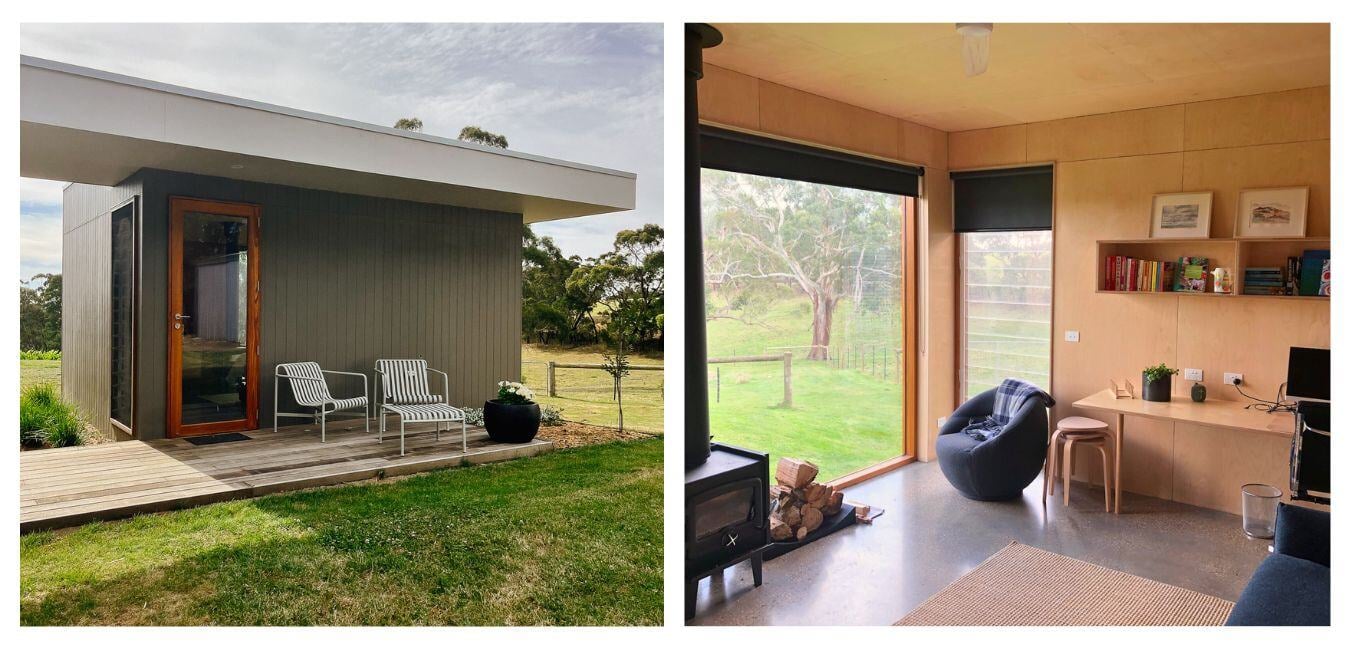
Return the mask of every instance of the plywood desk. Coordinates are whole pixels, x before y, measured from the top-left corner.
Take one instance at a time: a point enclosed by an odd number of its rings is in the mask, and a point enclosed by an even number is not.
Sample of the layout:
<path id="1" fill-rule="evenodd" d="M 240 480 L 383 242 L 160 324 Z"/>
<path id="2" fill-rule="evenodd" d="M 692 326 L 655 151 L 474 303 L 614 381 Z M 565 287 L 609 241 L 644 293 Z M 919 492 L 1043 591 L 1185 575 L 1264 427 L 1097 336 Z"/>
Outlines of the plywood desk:
<path id="1" fill-rule="evenodd" d="M 1115 399 L 1111 390 L 1107 389 L 1074 402 L 1073 407 L 1090 410 L 1107 411 L 1115 413 L 1115 485 L 1114 489 L 1115 513 L 1119 514 L 1121 486 L 1120 474 L 1125 415 L 1185 423 L 1291 438 L 1295 427 L 1293 413 L 1271 413 L 1245 408 L 1246 403 L 1224 400 L 1208 400 L 1202 403 L 1196 403 L 1187 398 L 1170 402 L 1151 402 L 1136 398 Z"/>

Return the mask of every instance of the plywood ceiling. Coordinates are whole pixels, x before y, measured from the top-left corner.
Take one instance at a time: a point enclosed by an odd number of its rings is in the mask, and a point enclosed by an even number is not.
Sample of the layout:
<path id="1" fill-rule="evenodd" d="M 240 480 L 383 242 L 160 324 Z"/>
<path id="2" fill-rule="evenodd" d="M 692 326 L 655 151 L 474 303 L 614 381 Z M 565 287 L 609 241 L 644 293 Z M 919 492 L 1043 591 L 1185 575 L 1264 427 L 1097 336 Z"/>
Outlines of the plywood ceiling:
<path id="1" fill-rule="evenodd" d="M 1330 84 L 1330 30 L 1327 24 L 1069 24 L 996 23 L 991 39 L 989 71 L 976 77 L 965 77 L 961 60 L 961 39 L 952 24 L 717 24 L 725 43 L 704 53 L 708 63 L 946 131 L 957 131 L 1325 85 Z"/>

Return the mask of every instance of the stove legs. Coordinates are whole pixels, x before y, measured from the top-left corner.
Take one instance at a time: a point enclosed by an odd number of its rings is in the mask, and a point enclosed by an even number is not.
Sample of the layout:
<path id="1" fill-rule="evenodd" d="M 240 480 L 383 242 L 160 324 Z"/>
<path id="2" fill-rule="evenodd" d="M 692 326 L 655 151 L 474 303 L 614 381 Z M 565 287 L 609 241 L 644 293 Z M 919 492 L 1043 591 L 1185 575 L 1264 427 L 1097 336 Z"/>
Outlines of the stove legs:
<path id="1" fill-rule="evenodd" d="M 696 610 L 697 594 L 699 584 L 703 577 L 722 577 L 724 567 L 719 567 L 707 575 L 691 580 L 686 580 L 685 587 L 685 621 L 695 618 Z M 764 550 L 760 549 L 748 556 L 751 564 L 754 586 L 759 588 L 763 583 L 763 572 Z"/>

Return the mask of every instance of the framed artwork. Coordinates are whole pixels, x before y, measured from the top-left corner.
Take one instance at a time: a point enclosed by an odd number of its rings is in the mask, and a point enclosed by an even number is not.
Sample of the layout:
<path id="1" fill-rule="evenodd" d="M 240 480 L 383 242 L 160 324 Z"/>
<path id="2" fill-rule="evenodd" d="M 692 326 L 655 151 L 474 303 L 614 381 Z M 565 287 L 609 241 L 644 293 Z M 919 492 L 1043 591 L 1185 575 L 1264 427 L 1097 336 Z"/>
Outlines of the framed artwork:
<path id="1" fill-rule="evenodd" d="M 1234 236 L 1240 238 L 1303 237 L 1306 233 L 1307 207 L 1309 187 L 1251 189 L 1240 191 Z"/>
<path id="2" fill-rule="evenodd" d="M 1189 192 L 1187 193 L 1172 193 L 1155 195 L 1153 199 L 1150 238 L 1209 238 L 1213 192 Z"/>

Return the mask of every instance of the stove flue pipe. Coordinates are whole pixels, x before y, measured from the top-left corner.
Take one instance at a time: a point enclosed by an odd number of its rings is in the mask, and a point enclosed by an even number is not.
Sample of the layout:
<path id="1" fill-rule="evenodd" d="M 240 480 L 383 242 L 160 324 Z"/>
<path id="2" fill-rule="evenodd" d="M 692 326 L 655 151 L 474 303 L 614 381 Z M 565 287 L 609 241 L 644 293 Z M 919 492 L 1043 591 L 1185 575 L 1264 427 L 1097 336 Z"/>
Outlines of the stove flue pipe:
<path id="1" fill-rule="evenodd" d="M 684 292 L 686 344 L 685 349 L 685 468 L 696 467 L 706 462 L 710 452 L 710 431 L 708 409 L 706 322 L 705 312 L 703 247 L 701 217 L 699 134 L 697 83 L 703 76 L 702 50 L 722 43 L 722 34 L 710 25 L 701 23 L 685 24 L 685 162 L 684 171 L 685 193 L 685 288 Z"/>

